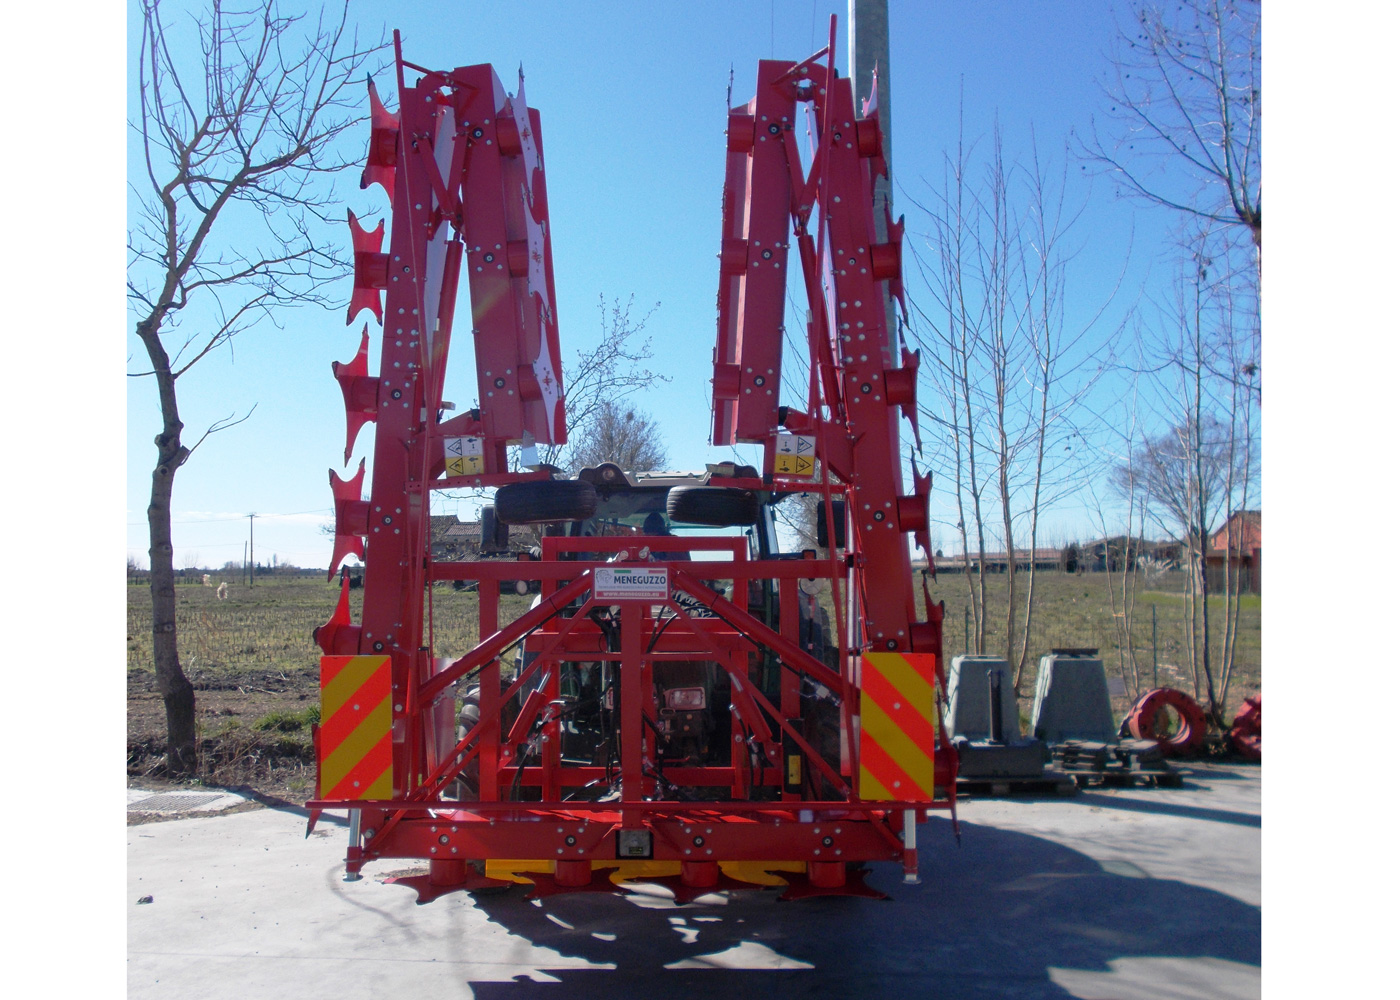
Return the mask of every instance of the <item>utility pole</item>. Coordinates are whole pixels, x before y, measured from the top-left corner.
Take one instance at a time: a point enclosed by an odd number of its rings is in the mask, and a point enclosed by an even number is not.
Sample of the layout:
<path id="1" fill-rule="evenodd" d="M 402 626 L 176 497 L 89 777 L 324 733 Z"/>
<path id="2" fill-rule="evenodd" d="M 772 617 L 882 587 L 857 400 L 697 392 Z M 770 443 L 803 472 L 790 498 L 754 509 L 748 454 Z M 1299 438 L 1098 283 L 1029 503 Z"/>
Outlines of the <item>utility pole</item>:
<path id="1" fill-rule="evenodd" d="M 892 107 L 890 97 L 890 73 L 888 0 L 848 0 L 848 67 L 854 86 L 858 114 L 861 100 L 869 98 L 872 74 L 876 74 L 876 99 L 882 135 L 882 151 L 887 167 L 887 175 L 875 179 L 873 196 L 874 218 L 877 242 L 884 243 L 889 239 L 885 210 L 892 210 Z M 888 337 L 886 362 L 891 368 L 899 361 L 898 338 L 893 301 L 886 287 L 885 302 Z"/>
<path id="2" fill-rule="evenodd" d="M 253 520 L 257 515 L 253 513 L 248 514 L 249 522 L 249 534 L 248 551 L 249 573 L 249 586 L 253 587 L 255 578 L 255 565 L 253 547 Z"/>

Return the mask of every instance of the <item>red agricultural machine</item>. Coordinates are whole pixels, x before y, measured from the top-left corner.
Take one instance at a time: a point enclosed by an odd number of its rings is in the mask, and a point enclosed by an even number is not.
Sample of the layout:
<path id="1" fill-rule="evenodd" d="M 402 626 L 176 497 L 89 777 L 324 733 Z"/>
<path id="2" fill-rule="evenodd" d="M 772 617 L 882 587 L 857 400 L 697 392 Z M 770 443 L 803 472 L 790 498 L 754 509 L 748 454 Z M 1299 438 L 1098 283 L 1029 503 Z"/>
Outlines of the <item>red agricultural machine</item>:
<path id="1" fill-rule="evenodd" d="M 347 588 L 330 620 L 320 628 L 323 718 L 317 733 L 318 795 L 310 809 L 350 811 L 349 878 L 371 859 L 426 859 L 429 873 L 410 880 L 424 901 L 447 891 L 533 881 L 535 897 L 576 890 L 626 891 L 627 880 L 667 884 L 681 903 L 707 892 L 787 883 L 787 898 L 821 894 L 880 895 L 863 883 L 866 862 L 902 862 L 907 882 L 917 881 L 916 827 L 933 808 L 953 810 L 957 757 L 943 729 L 942 609 L 925 585 L 917 609 L 908 535 L 928 552 L 928 475 L 904 495 L 899 418 L 915 423 L 918 355 L 894 346 L 886 315 L 887 294 L 901 301 L 901 225 L 887 218 L 888 242 L 877 242 L 871 183 L 885 169 L 877 109 L 834 71 L 831 44 L 804 61 L 760 61 L 754 99 L 728 113 L 711 441 L 762 446 L 762 466 L 712 465 L 705 474 L 637 473 L 608 464 L 567 479 L 533 459 L 534 448 L 567 440 L 540 119 L 520 88 L 509 95 L 488 64 L 437 72 L 404 62 L 396 39 L 398 113 L 387 112 L 371 87 L 372 131 L 363 186 L 378 182 L 393 199 L 389 246 L 351 217 L 356 275 L 349 321 L 367 307 L 382 324 L 378 373 L 370 374 L 368 327 L 353 361 L 333 366 L 347 407 L 346 461 L 363 424 L 375 424 L 373 472 L 364 501 L 364 463 L 349 481 L 331 475 L 337 517 L 333 570 L 352 552 L 363 560 L 363 616 L 352 623 Z M 540 526 L 539 560 L 435 562 L 428 529 L 433 490 L 496 490 L 486 522 Z M 780 401 L 789 252 L 795 246 L 807 299 L 808 398 Z M 478 406 L 456 416 L 442 396 L 461 278 L 469 283 Z M 476 582 L 480 642 L 470 650 L 439 651 L 433 627 L 434 584 Z M 815 497 L 820 548 L 782 552 L 773 509 L 797 493 Z M 499 582 L 536 580 L 541 594 L 527 613 L 503 622 Z M 832 594 L 830 614 L 819 607 L 818 586 Z"/>

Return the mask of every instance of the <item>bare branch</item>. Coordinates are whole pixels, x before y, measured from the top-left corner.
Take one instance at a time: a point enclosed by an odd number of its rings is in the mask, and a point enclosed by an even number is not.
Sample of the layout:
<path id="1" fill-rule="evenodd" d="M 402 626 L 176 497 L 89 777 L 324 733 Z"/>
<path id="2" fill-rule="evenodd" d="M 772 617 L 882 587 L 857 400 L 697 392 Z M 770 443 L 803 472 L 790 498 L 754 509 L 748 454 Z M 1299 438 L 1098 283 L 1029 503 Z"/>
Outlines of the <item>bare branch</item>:
<path id="1" fill-rule="evenodd" d="M 256 402 L 243 416 L 235 419 L 233 414 L 219 420 L 210 425 L 195 443 L 189 447 L 187 456 L 192 455 L 207 438 L 214 434 L 240 424 L 250 418 L 256 407 Z"/>
<path id="2" fill-rule="evenodd" d="M 1183 214 L 1247 231 L 1254 246 L 1262 250 L 1262 212 L 1260 179 L 1262 102 L 1261 80 L 1260 5 L 1257 0 L 1188 0 L 1165 6 L 1139 0 L 1133 4 L 1133 24 L 1120 30 L 1111 78 L 1103 86 L 1111 129 L 1107 142 L 1093 125 L 1082 152 L 1132 195 Z"/>

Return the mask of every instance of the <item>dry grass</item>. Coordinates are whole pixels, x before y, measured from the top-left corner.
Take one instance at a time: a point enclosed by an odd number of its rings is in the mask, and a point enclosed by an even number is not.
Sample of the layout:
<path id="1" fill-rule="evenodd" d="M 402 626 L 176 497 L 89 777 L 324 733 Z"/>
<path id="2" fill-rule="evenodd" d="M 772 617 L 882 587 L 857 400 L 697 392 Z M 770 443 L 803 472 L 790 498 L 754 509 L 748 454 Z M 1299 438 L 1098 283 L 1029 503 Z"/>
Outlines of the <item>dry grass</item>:
<path id="1" fill-rule="evenodd" d="M 1142 578 L 1132 611 L 1125 615 L 1120 591 L 1110 601 L 1108 575 L 1100 573 L 1073 575 L 1053 572 L 1037 574 L 1028 663 L 1021 691 L 1033 694 L 1038 660 L 1055 648 L 1078 647 L 1097 648 L 1110 675 L 1122 678 L 1127 695 L 1116 700 L 1115 709 L 1125 713 L 1136 692 L 1155 686 L 1180 688 L 1204 703 L 1206 692 L 1203 678 L 1197 691 L 1185 644 L 1186 608 L 1182 598 L 1183 575 L 1179 572 L 1163 574 L 1149 586 Z M 1261 597 L 1246 594 L 1241 600 L 1235 652 L 1235 666 L 1226 700 L 1228 713 L 1247 695 L 1258 689 L 1261 681 Z M 975 651 L 975 630 L 966 576 L 945 573 L 937 582 L 934 597 L 946 601 L 944 632 L 947 658 Z M 985 653 L 1006 656 L 1007 576 L 988 575 Z M 1224 598 L 1211 597 L 1212 670 L 1217 677 Z M 1017 576 L 1017 635 L 1024 617 L 1025 573 Z M 1157 616 L 1156 679 L 1154 686 L 1153 607 Z M 1021 648 L 1018 641 L 1009 660 L 1015 665 Z M 1114 575 L 1113 586 L 1121 588 L 1121 578 Z"/>
<path id="2" fill-rule="evenodd" d="M 176 597 L 182 662 L 197 692 L 201 779 L 209 784 L 249 786 L 290 799 L 304 799 L 313 792 L 314 766 L 310 729 L 319 697 L 319 650 L 311 639 L 312 629 L 327 620 L 338 598 L 338 584 L 318 579 L 285 578 L 231 587 L 228 600 L 218 601 L 213 587 L 181 586 Z M 1191 670 L 1183 655 L 1183 609 L 1179 575 L 1167 575 L 1139 594 L 1129 643 L 1116 625 L 1104 575 L 1039 574 L 1028 668 L 1023 683 L 1023 714 L 1029 715 L 1038 659 L 1058 647 L 1097 647 L 1111 675 L 1125 677 L 1126 695 L 1115 700 L 1115 710 L 1125 713 L 1135 687 L 1152 687 L 1152 607 L 1158 615 L 1157 683 L 1194 693 Z M 135 778 L 159 777 L 164 744 L 164 709 L 154 687 L 149 624 L 150 596 L 146 586 L 128 588 L 128 773 Z M 432 608 L 434 655 L 459 657 L 477 643 L 477 595 L 441 585 L 433 589 Z M 1235 673 L 1227 703 L 1227 713 L 1260 684 L 1260 598 L 1246 596 L 1241 609 Z M 972 628 L 964 640 L 967 587 L 964 577 L 945 574 L 932 585 L 934 599 L 946 601 L 945 649 L 949 658 L 972 649 Z M 988 577 L 987 653 L 1005 652 L 1006 577 Z M 499 617 L 504 624 L 523 612 L 532 598 L 503 593 Z M 363 591 L 351 591 L 352 618 L 359 621 Z"/>

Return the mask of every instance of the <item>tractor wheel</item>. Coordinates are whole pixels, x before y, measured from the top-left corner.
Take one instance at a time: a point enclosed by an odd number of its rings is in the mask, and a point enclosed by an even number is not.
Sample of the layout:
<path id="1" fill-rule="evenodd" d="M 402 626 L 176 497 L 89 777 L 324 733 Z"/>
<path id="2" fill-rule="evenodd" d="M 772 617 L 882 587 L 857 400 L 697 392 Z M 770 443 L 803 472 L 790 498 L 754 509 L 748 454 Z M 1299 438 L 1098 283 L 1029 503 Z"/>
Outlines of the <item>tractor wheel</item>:
<path id="1" fill-rule="evenodd" d="M 846 536 L 845 501 L 840 499 L 833 499 L 831 504 L 833 521 L 835 533 L 835 548 L 844 548 L 846 544 Z M 816 531 L 817 545 L 822 548 L 829 548 L 828 528 L 823 503 L 819 501 L 816 510 Z"/>
<path id="2" fill-rule="evenodd" d="M 508 525 L 498 519 L 494 505 L 484 505 L 481 509 L 480 515 L 481 523 L 481 553 L 503 552 L 509 550 L 509 536 Z"/>
<path id="3" fill-rule="evenodd" d="M 510 484 L 497 490 L 495 498 L 495 518 L 505 525 L 515 525 L 584 520 L 592 516 L 597 509 L 598 497 L 593 484 L 576 480 L 545 480 Z"/>
<path id="4" fill-rule="evenodd" d="M 711 526 L 746 526 L 754 524 L 758 520 L 759 504 L 757 495 L 751 491 L 728 487 L 688 486 L 671 488 L 667 496 L 667 516 L 673 522 Z"/>

